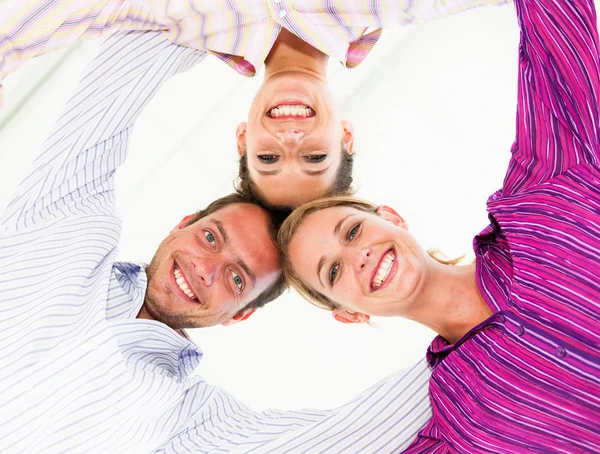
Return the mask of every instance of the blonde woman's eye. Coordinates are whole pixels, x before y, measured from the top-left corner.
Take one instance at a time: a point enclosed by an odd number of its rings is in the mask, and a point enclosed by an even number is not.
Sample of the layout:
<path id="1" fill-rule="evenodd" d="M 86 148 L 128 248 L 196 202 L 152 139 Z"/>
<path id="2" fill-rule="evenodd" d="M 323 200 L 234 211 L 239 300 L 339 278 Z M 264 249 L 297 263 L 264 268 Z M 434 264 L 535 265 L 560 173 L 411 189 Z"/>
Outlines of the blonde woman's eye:
<path id="1" fill-rule="evenodd" d="M 330 285 L 333 285 L 338 274 L 339 270 L 339 264 L 336 264 L 330 269 L 329 278 Z"/>
<path id="2" fill-rule="evenodd" d="M 239 275 L 232 271 L 231 273 L 232 275 L 232 279 L 239 291 L 243 290 L 244 286 L 243 280 L 242 279 Z"/>
<path id="3" fill-rule="evenodd" d="M 356 224 L 348 231 L 347 238 L 348 242 L 350 242 L 355 238 L 358 233 L 360 228 L 360 224 Z"/>
<path id="4" fill-rule="evenodd" d="M 209 231 L 205 231 L 203 232 L 206 239 L 210 244 L 214 246 L 216 241 L 214 235 Z"/>

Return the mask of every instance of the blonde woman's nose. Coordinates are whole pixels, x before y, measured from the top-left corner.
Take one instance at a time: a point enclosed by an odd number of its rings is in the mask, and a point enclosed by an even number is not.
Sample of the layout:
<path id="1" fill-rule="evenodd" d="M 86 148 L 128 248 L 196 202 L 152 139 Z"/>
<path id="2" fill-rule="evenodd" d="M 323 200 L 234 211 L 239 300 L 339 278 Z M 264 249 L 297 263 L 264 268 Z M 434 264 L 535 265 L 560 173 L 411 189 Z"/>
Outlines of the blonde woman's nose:
<path id="1" fill-rule="evenodd" d="M 352 260 L 357 272 L 360 272 L 365 270 L 368 268 L 367 265 L 370 261 L 372 256 L 372 251 L 368 248 L 354 248 Z"/>

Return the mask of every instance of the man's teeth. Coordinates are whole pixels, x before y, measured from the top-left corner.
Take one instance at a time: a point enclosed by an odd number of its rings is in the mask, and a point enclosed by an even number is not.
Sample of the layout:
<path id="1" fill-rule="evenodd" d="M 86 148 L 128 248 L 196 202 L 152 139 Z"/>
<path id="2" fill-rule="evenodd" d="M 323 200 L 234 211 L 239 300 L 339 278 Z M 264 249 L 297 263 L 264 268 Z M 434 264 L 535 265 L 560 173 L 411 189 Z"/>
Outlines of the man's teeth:
<path id="1" fill-rule="evenodd" d="M 284 117 L 288 116 L 306 118 L 314 116 L 314 111 L 310 107 L 302 105 L 282 105 L 270 109 L 268 113 L 270 117 L 275 118 Z"/>
<path id="2" fill-rule="evenodd" d="M 395 259 L 394 251 L 389 251 L 385 256 L 382 261 L 376 274 L 373 281 L 373 288 L 376 289 L 380 287 L 387 278 L 390 272 Z"/>
<path id="3" fill-rule="evenodd" d="M 181 272 L 179 268 L 175 268 L 174 272 L 174 276 L 177 284 L 182 291 L 190 298 L 196 300 L 198 299 L 190 289 Z"/>

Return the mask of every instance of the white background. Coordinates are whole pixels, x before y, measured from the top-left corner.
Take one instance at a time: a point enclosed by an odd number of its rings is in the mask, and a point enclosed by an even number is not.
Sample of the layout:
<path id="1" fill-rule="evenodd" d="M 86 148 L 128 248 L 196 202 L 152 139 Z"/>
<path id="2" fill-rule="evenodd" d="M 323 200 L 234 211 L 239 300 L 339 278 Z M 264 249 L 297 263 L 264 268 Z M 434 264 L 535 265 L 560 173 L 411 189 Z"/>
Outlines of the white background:
<path id="1" fill-rule="evenodd" d="M 350 71 L 331 61 L 330 82 L 345 118 L 354 123 L 356 132 L 355 182 L 361 197 L 394 207 L 410 223 L 410 228 L 425 248 L 438 247 L 450 257 L 472 251 L 472 237 L 487 225 L 486 198 L 501 186 L 514 136 L 516 92 L 518 28 L 511 7 L 489 7 L 399 31 L 387 31 L 364 63 Z M 234 326 L 189 330 L 190 335 L 206 354 L 200 366 L 203 375 L 257 409 L 269 407 L 287 408 L 332 407 L 348 400 L 357 393 L 396 370 L 410 366 L 423 357 L 434 334 L 416 323 L 397 318 L 375 319 L 376 327 L 338 324 L 330 315 L 307 304 L 291 291 L 243 323 Z M 218 60 L 209 57 L 194 70 L 170 80 L 142 114 L 132 140 L 130 158 L 120 172 L 118 183 L 119 208 L 123 223 L 120 259 L 148 263 L 160 241 L 181 218 L 229 191 L 236 172 L 235 124 L 245 119 L 246 109 L 261 79 L 244 79 Z M 3 210 L 69 97 L 82 70 L 98 48 L 98 42 L 88 42 L 31 61 L 5 81 L 5 103 L 0 113 L 0 206 Z"/>

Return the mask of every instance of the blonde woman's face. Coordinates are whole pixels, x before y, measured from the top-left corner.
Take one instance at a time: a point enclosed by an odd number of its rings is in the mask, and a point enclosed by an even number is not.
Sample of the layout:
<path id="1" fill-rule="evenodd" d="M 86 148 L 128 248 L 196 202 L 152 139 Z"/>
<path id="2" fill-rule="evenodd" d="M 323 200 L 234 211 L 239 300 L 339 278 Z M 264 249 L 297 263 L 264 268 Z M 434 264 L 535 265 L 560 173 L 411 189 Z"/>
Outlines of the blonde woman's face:
<path id="1" fill-rule="evenodd" d="M 369 315 L 384 316 L 402 315 L 408 306 L 412 304 L 420 291 L 426 266 L 426 255 L 408 232 L 403 219 L 388 207 L 381 207 L 378 214 L 366 213 L 351 207 L 333 207 L 309 214 L 295 233 L 290 244 L 289 254 L 292 267 L 306 284 L 325 295 L 345 309 Z"/>

